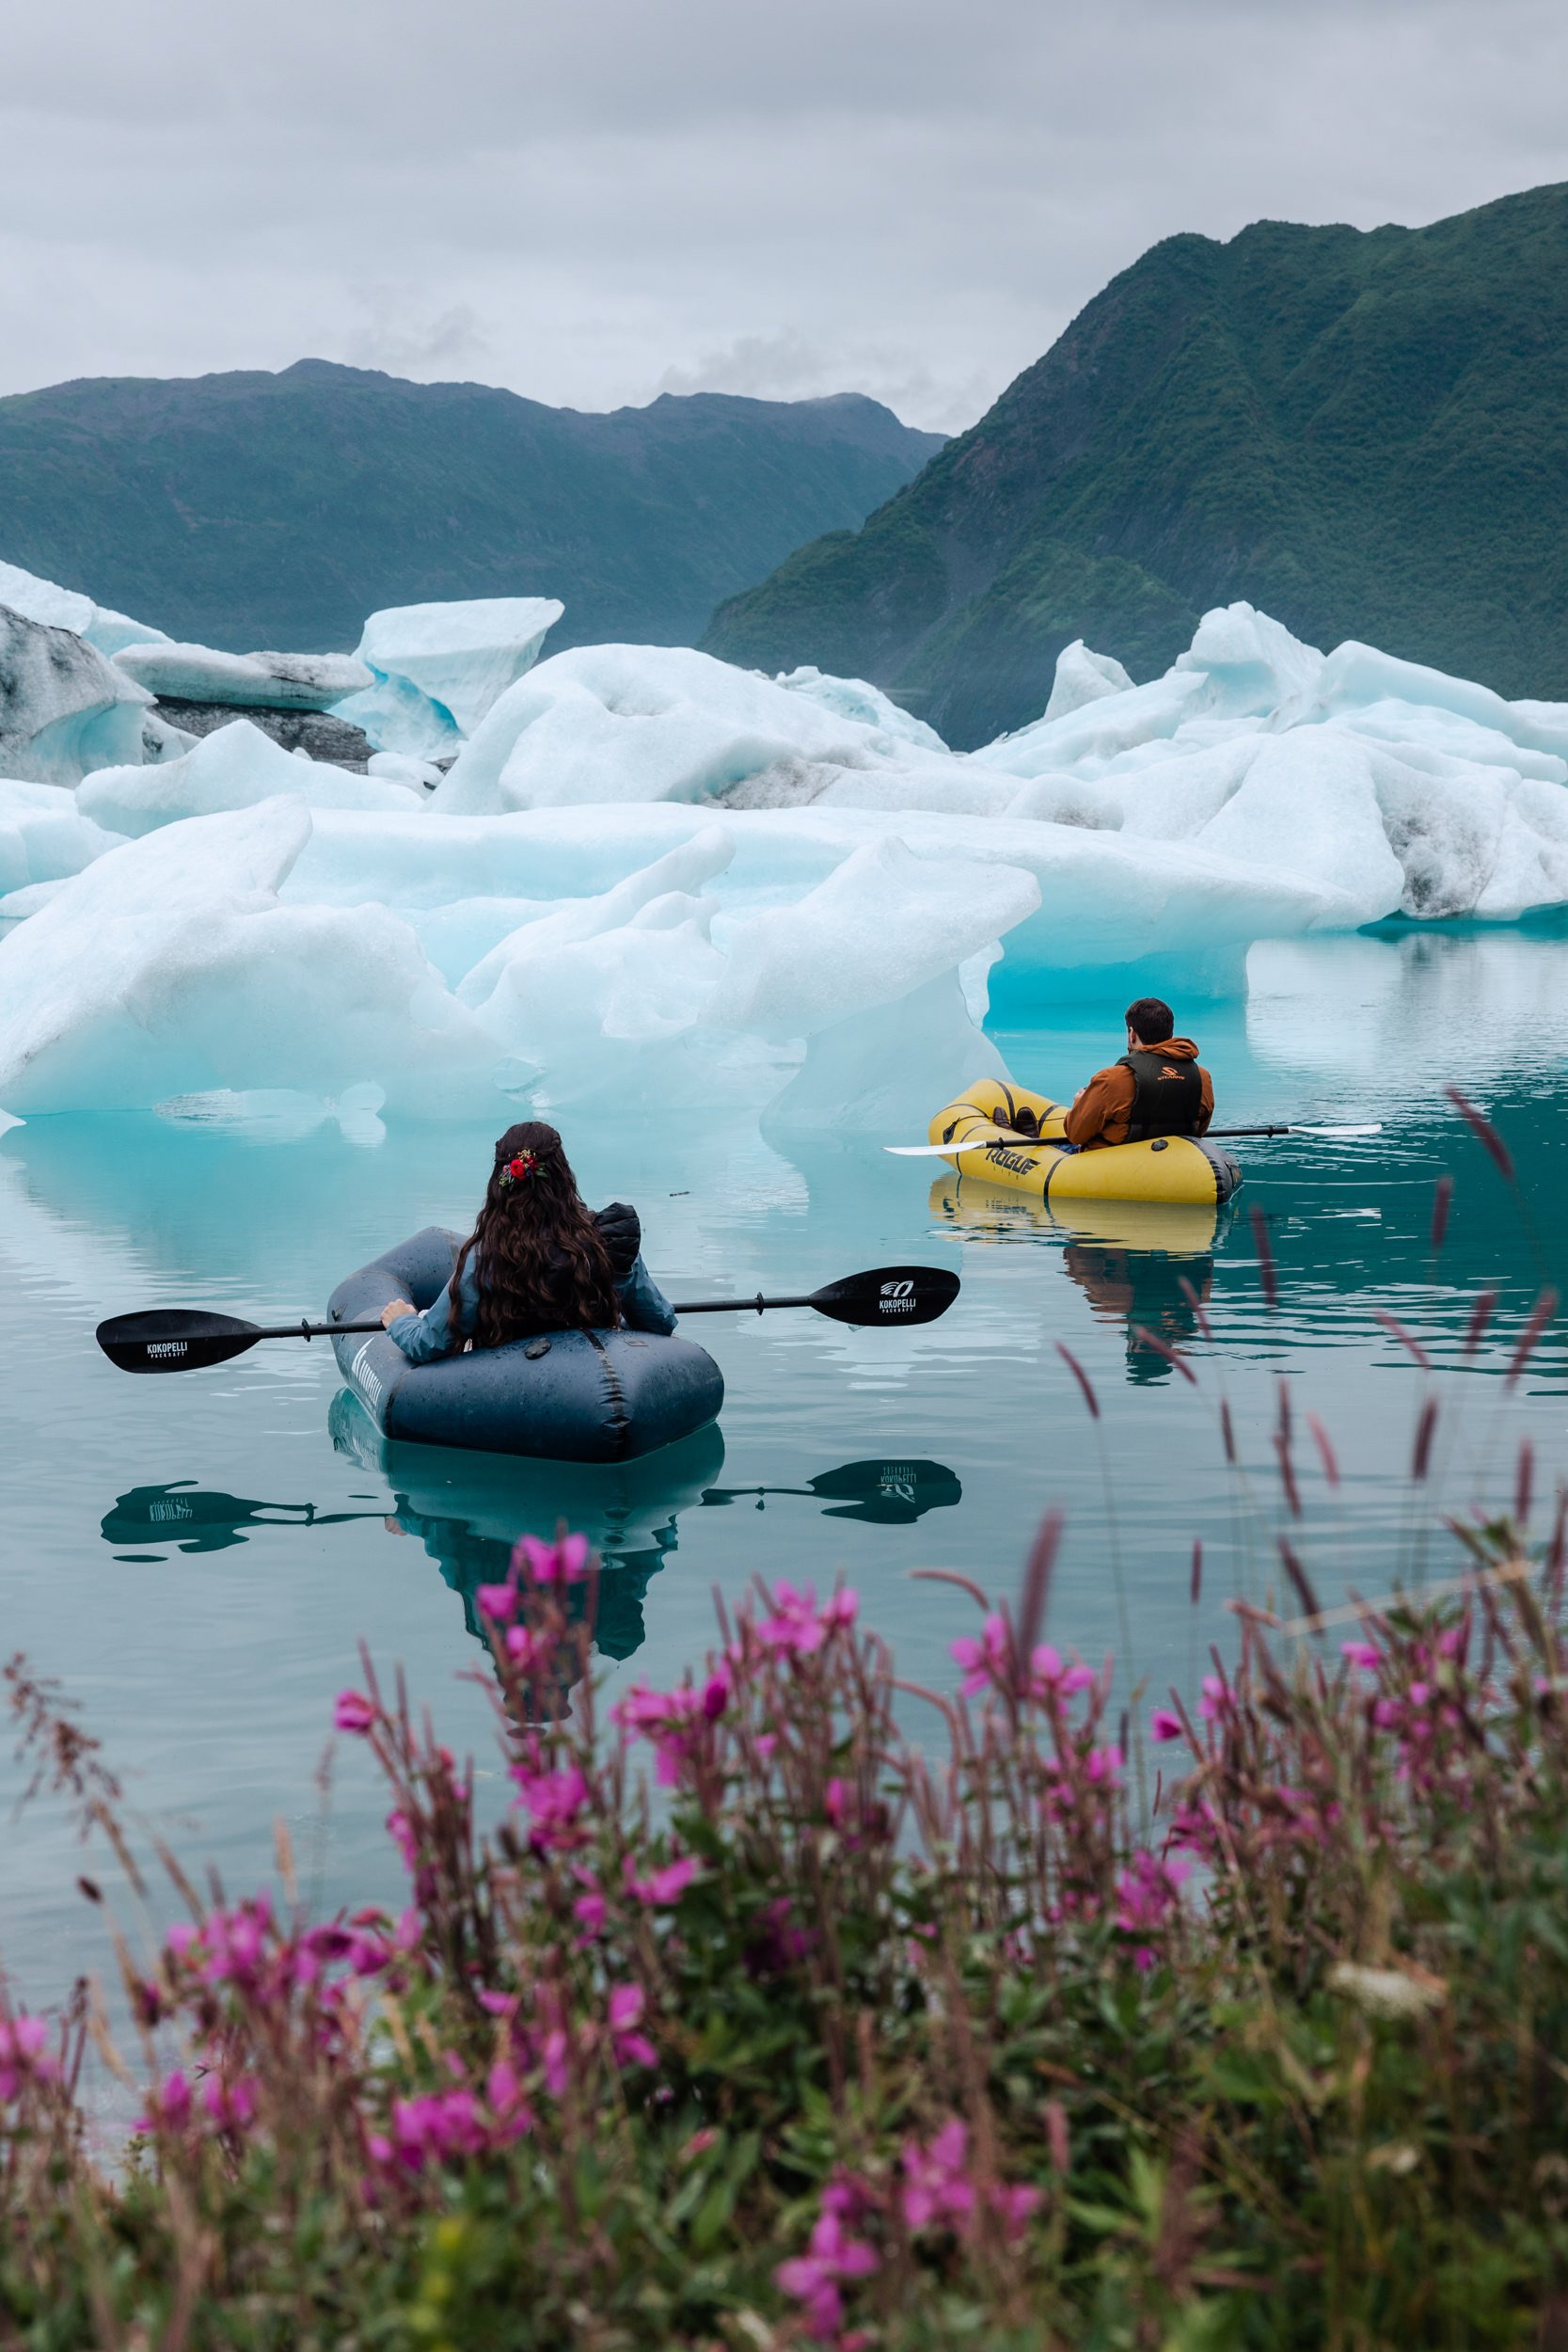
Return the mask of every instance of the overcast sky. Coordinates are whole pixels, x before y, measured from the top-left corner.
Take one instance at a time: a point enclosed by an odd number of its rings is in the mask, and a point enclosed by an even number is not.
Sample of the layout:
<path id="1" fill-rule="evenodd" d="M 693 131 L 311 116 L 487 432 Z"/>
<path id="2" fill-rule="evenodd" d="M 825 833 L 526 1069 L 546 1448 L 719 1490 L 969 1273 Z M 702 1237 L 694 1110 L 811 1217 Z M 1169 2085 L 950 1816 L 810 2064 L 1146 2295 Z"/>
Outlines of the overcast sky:
<path id="1" fill-rule="evenodd" d="M 277 0 L 251 8 L 203 0 L 79 0 L 69 9 L 16 0 L 0 69 L 0 390 L 98 373 L 187 374 L 321 356 L 426 378 L 471 377 L 591 409 L 702 387 L 783 397 L 863 389 L 922 425 L 965 425 L 1109 278 L 1164 234 L 1189 230 L 1227 238 L 1254 217 L 1418 224 L 1544 181 L 1568 178 L 1568 12 L 1560 0 Z"/>

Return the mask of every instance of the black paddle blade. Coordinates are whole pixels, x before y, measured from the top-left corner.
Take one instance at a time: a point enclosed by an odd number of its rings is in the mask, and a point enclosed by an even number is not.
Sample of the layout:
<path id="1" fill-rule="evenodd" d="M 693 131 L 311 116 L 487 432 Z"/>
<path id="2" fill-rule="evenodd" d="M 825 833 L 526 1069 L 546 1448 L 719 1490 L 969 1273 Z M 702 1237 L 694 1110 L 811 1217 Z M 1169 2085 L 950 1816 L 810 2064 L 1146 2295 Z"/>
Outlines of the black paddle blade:
<path id="1" fill-rule="evenodd" d="M 101 1348 L 120 1370 L 137 1374 L 158 1374 L 179 1372 L 218 1364 L 246 1351 L 261 1334 L 259 1327 L 236 1318 L 200 1311 L 149 1310 L 111 1318 L 98 1325 L 96 1336 Z"/>
<path id="2" fill-rule="evenodd" d="M 818 1312 L 847 1325 L 903 1327 L 932 1322 L 946 1311 L 959 1293 L 959 1278 L 943 1267 L 891 1266 L 864 1272 L 827 1285 L 811 1295 L 809 1304 Z"/>

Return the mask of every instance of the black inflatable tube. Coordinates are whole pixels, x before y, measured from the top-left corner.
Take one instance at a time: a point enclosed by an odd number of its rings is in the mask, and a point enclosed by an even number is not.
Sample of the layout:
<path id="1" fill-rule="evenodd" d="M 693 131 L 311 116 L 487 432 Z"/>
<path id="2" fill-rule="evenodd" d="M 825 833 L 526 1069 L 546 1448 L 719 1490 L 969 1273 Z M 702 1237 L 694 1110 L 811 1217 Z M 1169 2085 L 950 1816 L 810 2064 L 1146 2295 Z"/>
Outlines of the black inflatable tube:
<path id="1" fill-rule="evenodd" d="M 712 1422 L 723 1406 L 723 1376 L 707 1352 L 685 1339 L 624 1330 L 561 1333 L 412 1366 L 386 1334 L 334 1337 L 333 1347 L 344 1378 L 388 1439 L 552 1460 L 585 1462 L 625 1462 L 655 1452 Z M 423 1310 L 450 1279 L 461 1235 L 432 1226 L 396 1246 L 346 1278 L 331 1295 L 327 1319 L 334 1324 L 370 1320 L 400 1295 Z"/>

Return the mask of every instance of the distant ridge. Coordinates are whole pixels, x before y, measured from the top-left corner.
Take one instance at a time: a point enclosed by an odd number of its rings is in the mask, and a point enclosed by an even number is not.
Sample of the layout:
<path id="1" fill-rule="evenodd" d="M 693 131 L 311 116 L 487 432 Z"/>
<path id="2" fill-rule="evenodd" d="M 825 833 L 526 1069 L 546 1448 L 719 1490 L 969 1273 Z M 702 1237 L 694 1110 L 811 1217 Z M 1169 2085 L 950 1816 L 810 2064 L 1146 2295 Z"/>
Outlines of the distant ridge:
<path id="1" fill-rule="evenodd" d="M 1107 287 L 984 417 L 856 532 L 845 529 L 796 552 L 769 580 L 722 605 L 702 642 L 711 652 L 770 669 L 807 661 L 875 680 L 958 745 L 973 745 L 1040 713 L 1061 645 L 1080 635 L 1144 677 L 1169 663 L 1207 607 L 1244 597 L 1323 648 L 1352 636 L 1520 696 L 1568 697 L 1568 187 L 1557 184 L 1509 198 L 1421 230 L 1254 224 L 1227 244 L 1184 234 L 1158 244 Z"/>
<path id="2" fill-rule="evenodd" d="M 690 644 L 719 599 L 764 576 L 800 542 L 826 529 L 855 524 L 899 487 L 942 442 L 859 394 L 784 404 L 703 392 L 600 415 L 554 408 L 473 383 L 426 385 L 309 358 L 277 374 L 250 371 L 187 379 L 86 379 L 0 400 L 0 556 L 184 637 L 232 650 L 351 648 L 371 609 L 434 598 L 551 594 L 567 604 L 550 647 L 610 639 Z"/>

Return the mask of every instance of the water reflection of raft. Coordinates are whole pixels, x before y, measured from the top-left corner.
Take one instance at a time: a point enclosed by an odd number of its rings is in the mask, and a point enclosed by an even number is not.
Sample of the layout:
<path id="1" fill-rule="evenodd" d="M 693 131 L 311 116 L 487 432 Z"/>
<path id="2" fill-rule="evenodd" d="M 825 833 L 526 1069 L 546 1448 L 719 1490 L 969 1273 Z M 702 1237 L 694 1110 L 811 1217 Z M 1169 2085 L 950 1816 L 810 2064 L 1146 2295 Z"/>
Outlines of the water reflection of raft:
<path id="1" fill-rule="evenodd" d="M 959 1173 L 1040 1200 L 1050 1206 L 1091 1200 L 1186 1204 L 1212 1209 L 1227 1200 L 1243 1180 L 1234 1156 L 1209 1141 L 1179 1136 L 1159 1137 L 1075 1153 L 1066 1148 L 1063 1131 L 1065 1106 L 1027 1089 L 986 1079 L 940 1111 L 929 1124 L 929 1142 L 952 1147 L 947 1155 Z M 1023 1142 L 1011 1130 L 1021 1111 L 1033 1115 L 1040 1139 Z"/>
<path id="2" fill-rule="evenodd" d="M 333 1339 L 339 1369 L 384 1435 L 390 1438 L 498 1454 L 579 1462 L 624 1462 L 674 1443 L 714 1421 L 723 1402 L 723 1381 L 718 1366 L 704 1349 L 681 1338 L 620 1329 L 565 1332 L 454 1355 L 414 1367 L 385 1333 Z M 429 1227 L 343 1279 L 328 1302 L 331 1322 L 367 1321 L 400 1295 L 424 1310 L 450 1279 L 460 1235 Z"/>

